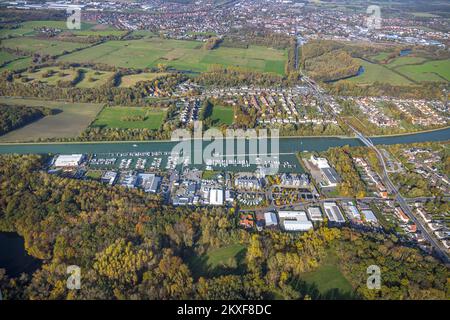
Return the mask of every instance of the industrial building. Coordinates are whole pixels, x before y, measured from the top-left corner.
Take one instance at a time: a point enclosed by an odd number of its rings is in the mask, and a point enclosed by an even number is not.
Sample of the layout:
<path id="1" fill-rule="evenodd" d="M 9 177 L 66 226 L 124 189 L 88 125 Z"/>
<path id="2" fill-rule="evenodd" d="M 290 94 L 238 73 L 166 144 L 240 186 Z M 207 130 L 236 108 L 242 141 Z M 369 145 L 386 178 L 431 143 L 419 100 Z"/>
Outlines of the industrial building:
<path id="1" fill-rule="evenodd" d="M 362 210 L 361 212 L 364 216 L 366 221 L 372 223 L 377 223 L 378 221 L 374 214 L 372 210 Z"/>
<path id="2" fill-rule="evenodd" d="M 278 220 L 275 213 L 273 212 L 265 212 L 264 215 L 265 223 L 266 227 L 274 226 L 278 225 Z"/>
<path id="3" fill-rule="evenodd" d="M 322 213 L 320 207 L 309 207 L 307 211 L 308 213 L 309 219 L 312 221 L 323 221 L 323 218 Z"/>
<path id="4" fill-rule="evenodd" d="M 339 223 L 343 223 L 346 221 L 345 220 L 339 208 L 335 202 L 325 202 L 323 205 L 327 217 L 330 222 Z"/>
<path id="5" fill-rule="evenodd" d="M 74 167 L 79 166 L 82 162 L 84 158 L 84 154 L 72 154 L 70 155 L 61 155 L 57 156 L 54 162 L 54 166 L 57 167 Z"/>
<path id="6" fill-rule="evenodd" d="M 144 189 L 145 192 L 153 193 L 157 192 L 161 181 L 161 177 L 154 175 L 156 174 L 143 173 L 139 173 L 137 177 L 137 184 Z"/>
<path id="7" fill-rule="evenodd" d="M 283 226 L 285 231 L 307 231 L 313 228 L 313 225 L 311 221 L 309 221 L 305 211 L 278 211 L 278 215 Z"/>
<path id="8" fill-rule="evenodd" d="M 211 189 L 209 195 L 209 204 L 212 205 L 223 205 L 224 201 L 223 190 L 221 189 Z"/>

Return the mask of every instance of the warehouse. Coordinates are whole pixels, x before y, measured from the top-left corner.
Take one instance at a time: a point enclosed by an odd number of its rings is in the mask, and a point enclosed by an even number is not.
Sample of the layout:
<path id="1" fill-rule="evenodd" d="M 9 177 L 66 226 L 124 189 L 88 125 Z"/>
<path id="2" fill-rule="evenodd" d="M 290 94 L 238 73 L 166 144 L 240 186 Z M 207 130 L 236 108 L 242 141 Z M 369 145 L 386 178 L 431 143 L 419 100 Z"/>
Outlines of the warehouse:
<path id="1" fill-rule="evenodd" d="M 161 181 L 160 177 L 153 174 L 143 173 L 139 173 L 141 174 L 138 174 L 137 184 L 144 189 L 145 192 L 153 193 L 157 192 Z"/>
<path id="2" fill-rule="evenodd" d="M 307 211 L 308 211 L 308 215 L 311 221 L 323 221 L 323 218 L 322 213 L 320 207 L 309 207 Z"/>
<path id="3" fill-rule="evenodd" d="M 313 228 L 312 222 L 308 220 L 307 216 L 305 211 L 279 211 L 278 214 L 283 226 L 285 231 L 307 231 Z"/>
<path id="4" fill-rule="evenodd" d="M 209 204 L 212 205 L 223 205 L 223 190 L 221 189 L 211 189 L 210 191 Z"/>
<path id="5" fill-rule="evenodd" d="M 55 161 L 54 164 L 55 167 L 74 167 L 78 166 L 82 163 L 84 156 L 83 154 L 73 154 L 71 155 L 61 155 L 57 156 Z"/>
<path id="6" fill-rule="evenodd" d="M 330 222 L 340 223 L 344 223 L 346 221 L 345 220 L 339 208 L 335 202 L 325 202 L 324 205 L 324 209 L 327 217 Z"/>
<path id="7" fill-rule="evenodd" d="M 275 226 L 278 224 L 278 221 L 275 213 L 273 212 L 265 212 L 264 215 L 265 223 L 266 227 Z"/>

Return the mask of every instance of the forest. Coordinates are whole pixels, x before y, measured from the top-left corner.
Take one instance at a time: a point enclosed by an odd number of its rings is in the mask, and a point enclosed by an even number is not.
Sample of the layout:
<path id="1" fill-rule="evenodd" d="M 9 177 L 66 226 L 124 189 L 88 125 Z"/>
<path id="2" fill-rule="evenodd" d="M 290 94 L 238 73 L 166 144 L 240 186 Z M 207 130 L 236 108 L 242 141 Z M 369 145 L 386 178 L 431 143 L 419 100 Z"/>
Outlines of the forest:
<path id="1" fill-rule="evenodd" d="M 4 299 L 275 299 L 299 299 L 322 298 L 312 294 L 312 289 L 300 284 L 303 273 L 316 270 L 322 262 L 327 252 L 333 251 L 338 258 L 338 267 L 350 282 L 354 291 L 346 298 L 363 299 L 442 299 L 448 296 L 448 269 L 434 258 L 414 248 L 402 246 L 394 235 L 355 231 L 345 228 L 329 228 L 324 224 L 307 233 L 282 233 L 276 230 L 268 230 L 257 233 L 246 231 L 238 227 L 237 208 L 176 208 L 163 205 L 158 196 L 146 194 L 141 190 L 106 186 L 94 181 L 75 180 L 48 174 L 43 170 L 46 157 L 35 155 L 0 155 L 0 230 L 16 232 L 23 236 L 28 253 L 42 260 L 42 266 L 32 274 L 11 278 L 0 269 L 0 287 Z M 246 248 L 239 262 L 239 272 L 233 267 L 224 267 L 216 275 L 196 274 L 190 259 L 194 256 L 202 256 L 206 251 L 237 243 Z M 382 289 L 369 291 L 366 286 L 366 268 L 373 264 L 379 265 L 382 270 Z M 66 286 L 68 265 L 78 265 L 82 271 L 81 290 L 68 290 Z M 338 291 L 333 297 L 342 297 Z"/>
<path id="2" fill-rule="evenodd" d="M 43 117 L 57 112 L 58 111 L 43 107 L 12 106 L 5 104 L 0 104 L 0 136 L 8 132 L 16 129 L 26 125 L 39 119 Z"/>

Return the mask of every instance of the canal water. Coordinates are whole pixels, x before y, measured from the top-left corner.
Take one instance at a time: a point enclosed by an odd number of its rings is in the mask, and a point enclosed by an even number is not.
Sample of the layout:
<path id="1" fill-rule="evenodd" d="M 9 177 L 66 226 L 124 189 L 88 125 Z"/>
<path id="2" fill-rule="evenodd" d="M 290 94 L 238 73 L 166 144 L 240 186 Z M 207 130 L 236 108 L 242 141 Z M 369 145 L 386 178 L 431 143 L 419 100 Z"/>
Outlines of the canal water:
<path id="1" fill-rule="evenodd" d="M 6 272 L 9 277 L 16 277 L 23 273 L 31 274 L 37 269 L 38 269 L 41 263 L 39 259 L 34 258 L 27 253 L 24 246 L 24 242 L 23 238 L 16 233 L 6 232 L 0 232 L 0 268 L 6 269 Z"/>
<path id="2" fill-rule="evenodd" d="M 97 153 L 138 152 L 170 152 L 177 142 L 167 141 L 143 141 L 139 142 L 111 142 L 89 143 L 50 143 L 28 144 L 0 144 L 0 154 L 10 153 L 27 154 L 46 154 L 50 153 L 59 154 L 67 154 L 82 153 L 93 154 Z M 284 137 L 279 139 L 279 153 L 294 153 L 304 151 L 324 151 L 331 147 L 348 145 L 353 146 L 361 146 L 362 144 L 359 139 L 353 138 L 323 137 L 313 137 L 309 138 L 295 137 Z M 380 137 L 373 137 L 372 140 L 374 144 L 388 144 L 407 143 L 431 141 L 444 141 L 450 139 L 450 127 L 444 129 L 414 134 Z M 203 142 L 203 146 L 209 145 L 209 142 Z M 194 149 L 193 152 L 197 152 L 200 150 Z"/>

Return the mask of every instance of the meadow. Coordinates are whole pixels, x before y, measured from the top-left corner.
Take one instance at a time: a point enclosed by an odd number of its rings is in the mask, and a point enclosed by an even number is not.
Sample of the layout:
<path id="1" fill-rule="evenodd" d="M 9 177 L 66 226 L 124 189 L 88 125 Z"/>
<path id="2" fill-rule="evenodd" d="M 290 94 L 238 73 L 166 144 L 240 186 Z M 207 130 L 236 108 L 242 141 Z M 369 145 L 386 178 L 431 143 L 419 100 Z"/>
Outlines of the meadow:
<path id="1" fill-rule="evenodd" d="M 208 250 L 204 255 L 199 256 L 193 255 L 188 258 L 188 263 L 195 277 L 204 276 L 209 276 L 223 274 L 239 274 L 243 271 L 240 268 L 241 261 L 244 259 L 246 251 L 246 247 L 237 243 L 231 245 L 215 249 Z"/>
<path id="2" fill-rule="evenodd" d="M 71 31 L 83 33 L 84 31 L 89 30 L 95 26 L 95 24 L 88 23 L 82 22 L 80 30 L 71 30 L 67 28 L 66 21 L 61 21 L 43 20 L 41 21 L 27 21 L 20 24 L 18 28 L 12 29 L 0 29 L 0 38 L 15 37 L 28 36 L 32 36 L 36 34 L 35 29 L 38 29 L 44 27 L 59 29 L 63 31 Z"/>
<path id="3" fill-rule="evenodd" d="M 349 282 L 339 270 L 337 258 L 334 253 L 328 252 L 318 268 L 314 271 L 303 273 L 300 277 L 300 279 L 293 284 L 295 288 L 305 292 L 314 299 L 326 298 L 330 299 L 337 298 L 352 298 L 353 288 Z"/>
<path id="4" fill-rule="evenodd" d="M 135 85 L 137 83 L 141 81 L 150 81 L 164 76 L 168 74 L 166 73 L 138 73 L 140 74 L 136 74 L 123 76 L 122 75 L 119 87 L 131 87 Z"/>
<path id="5" fill-rule="evenodd" d="M 41 106 L 59 110 L 57 114 L 48 116 L 16 130 L 10 132 L 0 137 L 0 142 L 20 142 L 35 141 L 39 139 L 64 138 L 68 138 L 75 137 L 81 134 L 94 119 L 103 106 L 101 104 L 81 103 L 74 103 L 33 99 L 14 98 L 4 97 L 0 97 L 0 103 L 12 105 Z"/>
<path id="6" fill-rule="evenodd" d="M 162 125 L 165 115 L 165 110 L 156 110 L 148 108 L 138 107 L 131 107 L 115 106 L 113 107 L 105 107 L 96 118 L 92 125 L 94 127 L 118 128 L 125 129 L 151 129 L 156 130 Z M 144 120 L 135 120 L 131 121 L 127 119 L 131 117 L 142 117 Z"/>
<path id="7" fill-rule="evenodd" d="M 156 67 L 161 64 L 181 70 L 185 70 L 201 72 L 207 71 L 210 65 L 238 66 L 264 72 L 270 72 L 284 74 L 284 67 L 287 57 L 286 51 L 259 46 L 251 46 L 247 49 L 220 47 L 214 50 L 206 50 L 202 48 L 203 42 L 154 38 L 124 41 L 109 41 L 100 45 L 82 50 L 60 57 L 58 61 L 73 62 L 99 62 L 120 67 L 139 68 Z"/>
<path id="8" fill-rule="evenodd" d="M 234 111 L 232 107 L 218 106 L 214 106 L 213 109 L 211 116 L 212 124 L 214 126 L 219 126 L 224 124 L 227 125 L 232 125 L 234 118 Z"/>
<path id="9" fill-rule="evenodd" d="M 16 38 L 2 40 L 1 45 L 2 48 L 17 49 L 26 52 L 32 53 L 36 53 L 50 55 L 58 55 L 88 46 L 89 44 L 78 43 L 63 41 L 54 40 L 40 39 L 29 37 L 22 37 Z"/>

